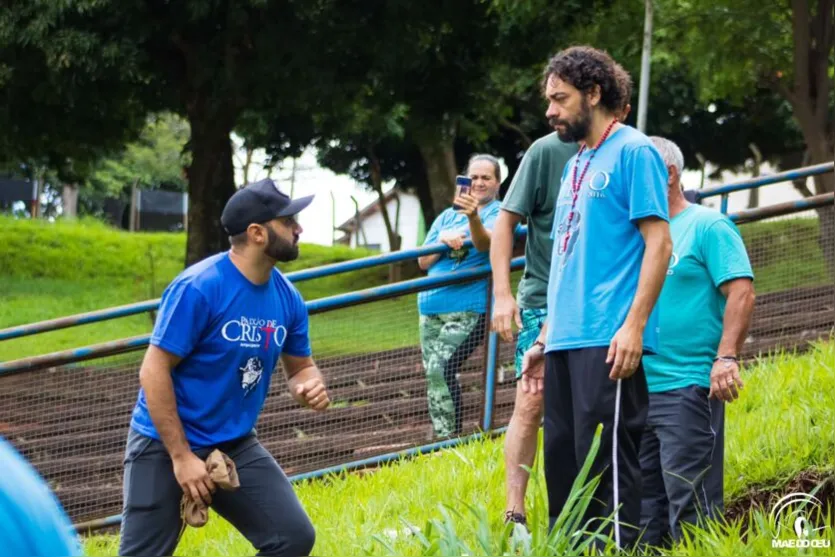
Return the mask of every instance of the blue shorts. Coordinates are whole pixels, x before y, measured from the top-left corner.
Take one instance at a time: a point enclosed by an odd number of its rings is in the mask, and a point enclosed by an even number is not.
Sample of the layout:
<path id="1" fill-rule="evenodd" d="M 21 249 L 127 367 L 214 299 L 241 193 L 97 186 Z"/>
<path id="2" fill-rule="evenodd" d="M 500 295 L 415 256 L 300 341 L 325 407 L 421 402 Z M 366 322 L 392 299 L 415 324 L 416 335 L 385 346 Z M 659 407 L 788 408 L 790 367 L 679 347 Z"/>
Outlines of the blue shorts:
<path id="1" fill-rule="evenodd" d="M 516 376 L 517 380 L 521 378 L 522 367 L 524 354 L 533 344 L 539 335 L 546 319 L 547 313 L 547 308 L 533 309 L 521 308 L 520 312 L 522 323 L 522 328 L 519 332 L 517 340 L 515 356 Z"/>

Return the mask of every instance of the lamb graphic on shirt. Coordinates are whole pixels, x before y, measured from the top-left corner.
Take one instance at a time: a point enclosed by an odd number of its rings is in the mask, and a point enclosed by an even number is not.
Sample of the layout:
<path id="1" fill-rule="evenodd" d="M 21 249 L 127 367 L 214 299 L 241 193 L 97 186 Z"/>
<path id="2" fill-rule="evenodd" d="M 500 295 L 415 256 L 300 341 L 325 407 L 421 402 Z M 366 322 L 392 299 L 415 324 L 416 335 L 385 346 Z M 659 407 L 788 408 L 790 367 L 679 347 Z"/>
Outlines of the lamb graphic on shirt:
<path id="1" fill-rule="evenodd" d="M 261 361 L 258 357 L 250 357 L 247 361 L 245 365 L 238 370 L 242 373 L 242 380 L 241 385 L 243 390 L 245 391 L 244 396 L 248 395 L 256 385 L 260 382 L 263 372 L 263 365 Z"/>
<path id="2" fill-rule="evenodd" d="M 558 254 L 564 256 L 561 264 L 565 265 L 575 246 L 580 232 L 579 227 L 581 219 L 580 211 L 575 209 L 575 213 L 570 226 L 570 233 L 567 248 L 564 243 L 566 234 L 569 230 L 568 225 L 568 218 L 566 215 L 566 220 L 558 226 L 555 241 L 558 242 Z"/>

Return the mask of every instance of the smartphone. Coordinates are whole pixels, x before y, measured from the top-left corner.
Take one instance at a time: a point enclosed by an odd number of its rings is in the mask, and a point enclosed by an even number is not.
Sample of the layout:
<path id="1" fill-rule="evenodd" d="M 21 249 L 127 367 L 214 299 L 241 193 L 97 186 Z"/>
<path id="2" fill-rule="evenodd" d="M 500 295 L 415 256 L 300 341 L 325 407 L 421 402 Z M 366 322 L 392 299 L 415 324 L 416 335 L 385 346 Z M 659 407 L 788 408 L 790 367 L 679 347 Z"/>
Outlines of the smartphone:
<path id="1" fill-rule="evenodd" d="M 469 194 L 472 186 L 472 179 L 467 176 L 462 176 L 460 175 L 456 177 L 456 187 L 455 198 L 456 198 L 463 194 Z M 460 210 L 463 208 L 453 202 L 453 208 L 456 210 Z"/>

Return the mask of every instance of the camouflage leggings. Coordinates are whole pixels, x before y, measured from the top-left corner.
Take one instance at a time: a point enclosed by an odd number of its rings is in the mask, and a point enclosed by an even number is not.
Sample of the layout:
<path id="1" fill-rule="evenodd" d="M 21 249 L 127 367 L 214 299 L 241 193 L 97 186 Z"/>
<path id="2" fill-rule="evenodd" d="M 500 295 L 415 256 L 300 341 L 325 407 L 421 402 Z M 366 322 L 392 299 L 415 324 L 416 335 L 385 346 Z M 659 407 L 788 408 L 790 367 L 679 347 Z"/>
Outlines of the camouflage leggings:
<path id="1" fill-rule="evenodd" d="M 429 411 L 435 434 L 441 437 L 455 436 L 461 433 L 462 412 L 461 391 L 457 376 L 462 364 L 483 341 L 485 336 L 485 314 L 470 312 L 456 312 L 443 314 L 420 316 L 420 333 L 423 361 L 427 382 L 427 394 Z"/>

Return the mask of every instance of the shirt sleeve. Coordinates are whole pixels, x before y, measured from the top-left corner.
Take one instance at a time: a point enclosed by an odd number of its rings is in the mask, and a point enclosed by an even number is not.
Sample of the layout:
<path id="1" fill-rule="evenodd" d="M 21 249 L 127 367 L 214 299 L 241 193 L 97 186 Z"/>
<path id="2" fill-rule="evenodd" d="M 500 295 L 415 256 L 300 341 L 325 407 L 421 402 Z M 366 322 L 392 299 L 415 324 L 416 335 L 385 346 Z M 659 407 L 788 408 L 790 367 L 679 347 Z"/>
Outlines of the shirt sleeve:
<path id="1" fill-rule="evenodd" d="M 309 335 L 309 316 L 305 302 L 297 290 L 294 296 L 295 302 L 292 323 L 288 329 L 287 339 L 282 349 L 282 352 L 297 357 L 306 357 L 312 354 Z"/>
<path id="2" fill-rule="evenodd" d="M 722 218 L 709 226 L 702 236 L 702 250 L 704 261 L 713 282 L 717 288 L 727 281 L 739 278 L 754 278 L 749 258 L 742 238 L 736 226 L 726 218 Z"/>
<path id="3" fill-rule="evenodd" d="M 174 282 L 167 287 L 162 297 L 157 318 L 151 338 L 149 343 L 182 358 L 188 356 L 198 344 L 203 333 L 210 320 L 210 305 L 202 293 L 189 283 L 185 282 Z"/>
<path id="4" fill-rule="evenodd" d="M 498 217 L 500 210 L 498 204 L 495 208 L 490 210 L 483 220 L 482 223 L 487 230 L 492 230 Z"/>
<path id="5" fill-rule="evenodd" d="M 539 147 L 533 146 L 525 154 L 514 176 L 510 186 L 505 195 L 501 208 L 519 215 L 529 217 L 534 209 L 536 198 L 536 189 L 542 178 L 542 169 L 540 151 Z"/>
<path id="6" fill-rule="evenodd" d="M 560 195 L 559 193 L 555 202 L 554 215 L 550 236 L 551 241 L 555 240 L 559 223 L 558 219 L 559 215 L 559 204 L 562 190 L 560 190 Z M 569 171 L 570 163 L 574 160 L 573 156 L 565 166 L 564 166 L 561 178 L 561 183 L 564 184 Z"/>
<path id="7" fill-rule="evenodd" d="M 442 228 L 443 220 L 446 212 L 442 212 L 434 221 L 431 226 L 429 231 L 427 234 L 423 244 L 424 246 L 432 244 L 438 243 L 439 234 Z"/>
<path id="8" fill-rule="evenodd" d="M 653 145 L 642 145 L 634 150 L 629 156 L 626 171 L 626 184 L 628 199 L 630 220 L 634 222 L 647 217 L 656 217 L 669 221 L 667 194 L 667 188 L 668 174 L 662 158 Z"/>

